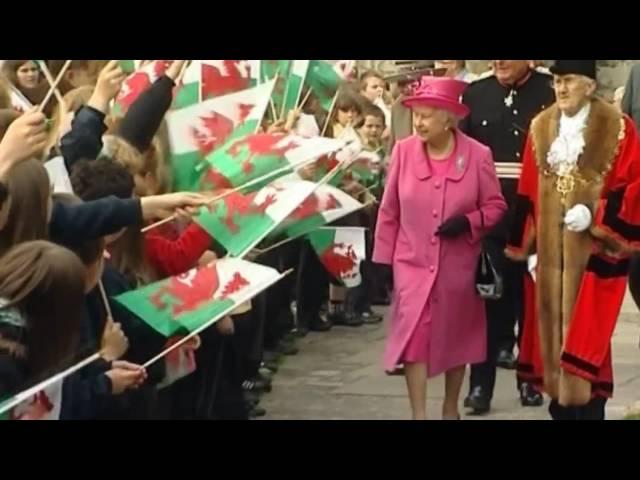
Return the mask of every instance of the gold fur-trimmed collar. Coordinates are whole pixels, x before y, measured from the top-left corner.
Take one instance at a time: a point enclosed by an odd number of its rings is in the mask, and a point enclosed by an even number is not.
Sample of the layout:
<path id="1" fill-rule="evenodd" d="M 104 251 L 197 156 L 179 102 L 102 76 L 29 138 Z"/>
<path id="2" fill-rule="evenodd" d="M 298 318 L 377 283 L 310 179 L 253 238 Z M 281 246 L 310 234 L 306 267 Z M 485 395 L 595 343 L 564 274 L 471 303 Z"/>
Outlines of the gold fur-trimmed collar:
<path id="1" fill-rule="evenodd" d="M 588 180 L 605 175 L 609 170 L 617 152 L 620 142 L 624 137 L 624 120 L 622 114 L 614 107 L 598 98 L 593 98 L 591 108 L 584 135 L 585 141 L 585 148 L 578 162 L 578 167 L 583 177 Z M 542 171 L 548 171 L 549 167 L 546 160 L 547 154 L 553 142 L 558 137 L 561 111 L 556 103 L 537 116 L 532 123 L 531 128 L 533 145 L 536 155 L 538 168 Z"/>

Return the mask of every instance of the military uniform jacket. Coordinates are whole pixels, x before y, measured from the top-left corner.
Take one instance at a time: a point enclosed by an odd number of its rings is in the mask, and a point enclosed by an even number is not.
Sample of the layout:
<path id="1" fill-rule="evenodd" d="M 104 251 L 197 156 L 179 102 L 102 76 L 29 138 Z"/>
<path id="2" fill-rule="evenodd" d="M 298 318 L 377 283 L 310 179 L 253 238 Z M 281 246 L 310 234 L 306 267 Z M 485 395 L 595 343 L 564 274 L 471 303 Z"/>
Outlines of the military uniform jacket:
<path id="1" fill-rule="evenodd" d="M 506 238 L 513 218 L 513 211 L 525 142 L 532 119 L 543 110 L 554 103 L 555 99 L 551 83 L 551 76 L 534 70 L 525 82 L 512 88 L 501 85 L 493 74 L 470 84 L 463 96 L 463 101 L 470 109 L 470 114 L 460 123 L 460 130 L 489 147 L 492 152 L 503 195 L 510 209 L 500 224 L 491 232 L 491 236 Z"/>

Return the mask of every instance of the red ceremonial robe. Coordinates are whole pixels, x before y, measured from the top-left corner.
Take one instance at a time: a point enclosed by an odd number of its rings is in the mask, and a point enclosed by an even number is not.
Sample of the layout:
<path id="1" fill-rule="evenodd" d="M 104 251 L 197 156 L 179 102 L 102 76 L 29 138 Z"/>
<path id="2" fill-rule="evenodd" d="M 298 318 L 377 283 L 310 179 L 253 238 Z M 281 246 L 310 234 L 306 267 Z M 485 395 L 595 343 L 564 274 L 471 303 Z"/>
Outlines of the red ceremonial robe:
<path id="1" fill-rule="evenodd" d="M 593 99 L 585 132 L 585 148 L 571 177 L 560 177 L 551 171 L 546 161 L 548 150 L 558 134 L 560 114 L 557 104 L 538 115 L 532 123 L 524 154 L 522 175 L 519 184 L 515 220 L 506 253 L 512 259 L 525 261 L 530 254 L 538 253 L 538 262 L 535 286 L 529 277 L 525 286 L 525 315 L 518 374 L 521 378 L 541 387 L 564 407 L 585 405 L 595 395 L 610 397 L 613 391 L 613 381 L 610 342 L 625 293 L 630 253 L 640 249 L 640 146 L 633 121 L 602 100 Z M 566 212 L 579 203 L 590 208 L 593 218 L 591 228 L 579 233 L 568 231 L 562 223 Z"/>

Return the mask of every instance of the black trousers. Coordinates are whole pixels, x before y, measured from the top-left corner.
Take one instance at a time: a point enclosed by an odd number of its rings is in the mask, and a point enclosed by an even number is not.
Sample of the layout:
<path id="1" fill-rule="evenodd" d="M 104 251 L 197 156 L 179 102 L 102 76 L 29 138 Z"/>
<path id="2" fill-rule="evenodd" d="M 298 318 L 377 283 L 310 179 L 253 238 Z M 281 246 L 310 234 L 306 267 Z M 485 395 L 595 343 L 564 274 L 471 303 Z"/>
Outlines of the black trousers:
<path id="1" fill-rule="evenodd" d="M 549 413 L 553 420 L 605 420 L 605 407 L 607 399 L 603 397 L 594 397 L 587 405 L 579 407 L 562 407 L 556 400 L 552 400 L 549 406 Z"/>
<path id="2" fill-rule="evenodd" d="M 522 323 L 524 308 L 524 293 L 523 286 L 526 264 L 513 262 L 504 255 L 506 239 L 492 236 L 485 239 L 483 243 L 484 247 L 490 256 L 497 271 L 502 275 L 504 283 L 503 297 L 498 300 L 486 300 L 487 328 L 487 359 L 484 363 L 472 365 L 470 379 L 470 390 L 476 387 L 481 387 L 486 395 L 491 399 L 494 391 L 496 375 L 496 362 L 498 354 L 501 349 L 512 350 L 516 342 L 515 327 L 518 323 L 518 338 L 522 329 Z"/>
<path id="3" fill-rule="evenodd" d="M 311 322 L 319 316 L 322 305 L 328 298 L 328 292 L 329 278 L 322 264 L 318 258 L 313 248 L 307 240 L 302 240 L 299 249 L 299 260 L 296 279 L 296 298 L 297 320 L 298 324 L 303 327 L 308 327 Z"/>

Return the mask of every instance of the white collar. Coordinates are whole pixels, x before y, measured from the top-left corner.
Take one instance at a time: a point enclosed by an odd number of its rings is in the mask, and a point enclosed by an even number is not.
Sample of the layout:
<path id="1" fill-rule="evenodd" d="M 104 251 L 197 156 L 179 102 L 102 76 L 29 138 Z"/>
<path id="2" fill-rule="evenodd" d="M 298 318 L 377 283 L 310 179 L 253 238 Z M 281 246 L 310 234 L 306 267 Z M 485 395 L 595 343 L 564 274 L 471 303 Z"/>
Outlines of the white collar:
<path id="1" fill-rule="evenodd" d="M 567 135 L 571 136 L 582 132 L 586 126 L 591 107 L 591 102 L 588 102 L 585 106 L 572 117 L 568 116 L 564 113 L 561 114 L 560 121 L 560 130 L 559 135 Z"/>
<path id="2" fill-rule="evenodd" d="M 552 144 L 547 155 L 547 162 L 553 170 L 562 175 L 567 174 L 572 168 L 576 166 L 579 158 L 583 151 L 585 146 L 584 133 L 590 112 L 591 105 L 589 101 L 581 110 L 571 117 L 561 113 L 559 131 L 558 135 Z"/>

